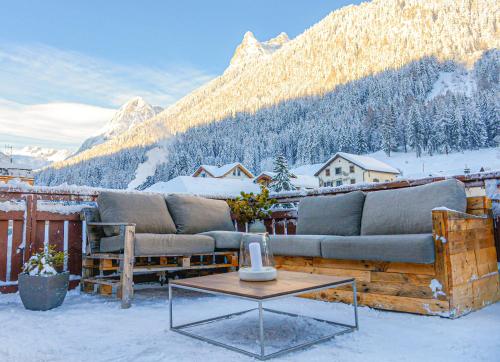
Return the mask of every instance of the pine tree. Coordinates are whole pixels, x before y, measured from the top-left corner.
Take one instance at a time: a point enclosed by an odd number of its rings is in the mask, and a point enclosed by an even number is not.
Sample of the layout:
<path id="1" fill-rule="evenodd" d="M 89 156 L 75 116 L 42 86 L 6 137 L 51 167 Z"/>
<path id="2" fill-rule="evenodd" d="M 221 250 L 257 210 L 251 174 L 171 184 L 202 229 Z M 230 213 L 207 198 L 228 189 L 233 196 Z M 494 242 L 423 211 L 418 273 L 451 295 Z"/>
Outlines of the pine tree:
<path id="1" fill-rule="evenodd" d="M 286 158 L 282 155 L 278 155 L 275 160 L 273 172 L 277 173 L 273 178 L 272 182 L 269 186 L 271 190 L 276 191 L 274 192 L 289 191 L 294 190 L 294 186 L 292 185 L 290 180 L 293 175 L 289 172 L 288 165 Z"/>
<path id="2" fill-rule="evenodd" d="M 385 153 L 390 157 L 391 152 L 395 147 L 396 140 L 395 139 L 396 128 L 395 127 L 396 123 L 395 114 L 392 106 L 389 111 L 383 119 L 382 118 L 381 125 L 382 148 Z"/>
<path id="3" fill-rule="evenodd" d="M 422 153 L 423 145 L 423 137 L 424 139 L 423 130 L 423 121 L 420 112 L 415 103 L 411 108 L 409 114 L 409 130 L 408 134 L 409 134 L 410 145 L 416 153 L 416 157 L 421 157 Z"/>

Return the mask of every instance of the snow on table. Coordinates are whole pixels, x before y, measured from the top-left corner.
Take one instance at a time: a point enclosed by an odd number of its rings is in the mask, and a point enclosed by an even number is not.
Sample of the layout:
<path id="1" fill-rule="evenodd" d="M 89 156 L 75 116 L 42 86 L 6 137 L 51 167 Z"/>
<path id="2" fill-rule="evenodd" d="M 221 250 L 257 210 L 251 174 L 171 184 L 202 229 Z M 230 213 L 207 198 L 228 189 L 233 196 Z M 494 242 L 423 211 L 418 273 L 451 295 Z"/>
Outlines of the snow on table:
<path id="1" fill-rule="evenodd" d="M 251 358 L 169 331 L 167 293 L 165 288 L 137 290 L 133 307 L 123 311 L 116 300 L 80 294 L 76 291 L 70 291 L 62 307 L 46 312 L 27 311 L 23 308 L 18 294 L 0 295 L 0 358 L 1 362 L 22 361 L 174 361 L 254 361 Z M 359 308 L 360 330 L 304 350 L 282 356 L 273 361 L 364 361 L 497 361 L 500 353 L 500 303 L 455 320 L 379 311 L 364 307 Z M 242 310 L 255 306 L 247 301 L 184 292 L 174 299 L 174 323 L 183 323 Z M 346 322 L 352 319 L 352 307 L 342 304 L 316 301 L 299 298 L 289 298 L 265 304 L 273 308 L 314 317 L 325 317 Z M 272 326 L 277 341 L 307 337 L 312 327 L 315 333 L 321 332 L 322 325 L 309 325 L 302 320 L 274 321 L 265 315 L 264 322 Z M 244 319 L 231 321 L 230 328 L 216 328 L 217 337 L 231 341 L 235 335 L 243 342 L 242 334 L 251 327 L 251 321 Z M 255 342 L 252 333 L 248 339 L 249 347 Z"/>

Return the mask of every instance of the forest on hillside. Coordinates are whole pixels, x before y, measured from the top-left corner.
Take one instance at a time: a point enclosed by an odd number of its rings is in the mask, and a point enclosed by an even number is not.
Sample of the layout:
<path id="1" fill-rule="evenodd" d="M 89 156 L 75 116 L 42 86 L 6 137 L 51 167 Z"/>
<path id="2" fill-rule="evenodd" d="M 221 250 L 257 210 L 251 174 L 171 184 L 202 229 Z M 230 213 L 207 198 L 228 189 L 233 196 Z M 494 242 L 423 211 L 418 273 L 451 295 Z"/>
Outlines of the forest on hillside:
<path id="1" fill-rule="evenodd" d="M 411 63 L 399 69 L 389 70 L 336 87 L 334 91 L 321 95 L 287 100 L 255 112 L 241 112 L 206 125 L 196 126 L 151 146 L 129 148 L 114 154 L 92 158 L 68 167 L 46 169 L 37 175 L 37 183 L 55 185 L 63 182 L 124 189 L 133 177 L 138 164 L 145 161 L 145 151 L 159 145 L 167 149 L 167 157 L 142 187 L 180 175 L 190 174 L 200 163 L 217 164 L 240 161 L 255 173 L 270 168 L 272 160 L 277 154 L 283 154 L 291 165 L 298 165 L 321 162 L 337 151 L 343 151 L 361 154 L 381 150 L 386 152 L 412 150 L 419 154 L 447 153 L 492 146 L 496 135 L 500 135 L 499 98 L 500 51 L 494 49 L 484 53 L 469 71 L 463 65 L 453 61 L 441 61 L 431 56 Z M 437 81 L 446 74 L 465 74 L 474 81 L 472 89 L 439 89 Z"/>

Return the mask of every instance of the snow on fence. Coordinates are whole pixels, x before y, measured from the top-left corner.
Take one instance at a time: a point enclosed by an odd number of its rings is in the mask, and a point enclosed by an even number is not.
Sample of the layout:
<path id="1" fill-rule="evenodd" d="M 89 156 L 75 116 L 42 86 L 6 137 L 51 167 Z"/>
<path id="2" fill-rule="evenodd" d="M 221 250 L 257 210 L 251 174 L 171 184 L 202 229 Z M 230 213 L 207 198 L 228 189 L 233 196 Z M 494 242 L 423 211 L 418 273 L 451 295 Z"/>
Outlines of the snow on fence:
<path id="1" fill-rule="evenodd" d="M 57 250 L 65 251 L 69 254 L 63 267 L 71 273 L 71 287 L 77 286 L 81 272 L 81 262 L 82 248 L 84 237 L 79 212 L 82 207 L 95 205 L 97 192 L 74 192 L 74 190 L 42 190 L 0 187 L 0 292 L 8 292 L 17 290 L 17 277 L 21 270 L 24 261 L 41 249 L 48 243 L 55 245 Z"/>
<path id="2" fill-rule="evenodd" d="M 21 269 L 23 262 L 49 242 L 56 245 L 57 249 L 70 253 L 64 267 L 72 276 L 72 287 L 77 286 L 81 271 L 81 256 L 84 249 L 84 230 L 79 214 L 82 207 L 93 206 L 100 190 L 73 186 L 60 188 L 52 187 L 0 186 L 0 292 L 8 292 L 17 290 L 17 276 Z M 370 191 L 416 186 L 444 179 L 440 177 L 414 180 L 400 180 L 394 182 L 334 187 L 308 191 L 293 192 L 271 195 L 281 203 L 297 203 L 303 197 L 322 195 L 333 195 L 357 190 Z M 500 171 L 455 177 L 465 182 L 469 196 L 487 195 L 492 198 L 500 200 Z M 295 234 L 296 230 L 297 213 L 295 209 L 288 210 L 280 209 L 273 212 L 270 218 L 265 221 L 266 229 L 273 234 Z M 496 225 L 497 247 L 500 251 L 500 215 L 496 214 Z M 238 225 L 238 230 L 245 231 L 245 225 Z"/>

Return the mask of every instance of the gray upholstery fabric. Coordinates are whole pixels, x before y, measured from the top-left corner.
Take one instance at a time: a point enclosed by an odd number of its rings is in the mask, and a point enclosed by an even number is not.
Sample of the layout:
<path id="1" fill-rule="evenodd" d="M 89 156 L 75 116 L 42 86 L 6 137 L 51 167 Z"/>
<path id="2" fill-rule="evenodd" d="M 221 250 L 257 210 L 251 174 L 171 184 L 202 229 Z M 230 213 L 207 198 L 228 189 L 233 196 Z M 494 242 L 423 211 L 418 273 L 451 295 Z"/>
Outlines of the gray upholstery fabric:
<path id="1" fill-rule="evenodd" d="M 177 228 L 177 234 L 194 234 L 209 231 L 219 230 L 220 231 L 234 231 L 234 226 L 230 214 L 230 209 L 226 201 L 208 199 L 200 197 L 183 195 L 177 195 L 173 194 L 166 197 L 167 206 Z"/>
<path id="2" fill-rule="evenodd" d="M 321 235 L 270 235 L 270 244 L 273 255 L 288 256 L 321 257 L 321 241 L 325 237 Z"/>
<path id="3" fill-rule="evenodd" d="M 239 250 L 242 236 L 246 234 L 242 232 L 230 231 L 210 231 L 208 232 L 204 232 L 196 235 L 206 235 L 212 237 L 215 241 L 215 249 L 226 249 Z"/>
<path id="4" fill-rule="evenodd" d="M 135 235 L 134 252 L 136 256 L 150 256 L 154 255 L 158 256 L 165 255 L 177 255 L 203 253 L 210 253 L 214 251 L 215 247 L 215 240 L 206 235 L 189 235 L 167 234 L 159 234 L 139 233 Z M 118 252 L 123 250 L 123 240 L 118 236 L 106 237 L 101 239 L 100 248 L 100 252 Z"/>
<path id="5" fill-rule="evenodd" d="M 361 218 L 365 196 L 363 192 L 359 191 L 355 191 L 344 195 L 332 196 L 306 197 L 299 202 L 298 213 L 297 234 L 304 235 L 360 235 L 360 230 Z"/>
<path id="6" fill-rule="evenodd" d="M 401 234 L 399 235 L 378 235 L 356 236 L 326 236 L 321 242 L 321 253 L 323 258 L 335 259 L 354 260 L 385 261 L 392 262 L 403 262 L 427 264 L 433 263 L 435 259 L 434 243 L 432 234 Z"/>
<path id="7" fill-rule="evenodd" d="M 128 222 L 136 224 L 136 233 L 157 233 L 161 234 L 176 233 L 175 225 L 169 213 L 163 196 L 159 195 L 144 193 L 128 193 L 104 191 L 99 194 L 97 201 L 100 215 L 102 222 Z M 115 232 L 114 228 L 104 228 L 105 236 L 112 236 Z"/>
<path id="8" fill-rule="evenodd" d="M 361 235 L 415 234 L 432 232 L 432 209 L 438 207 L 444 207 L 465 213 L 467 202 L 464 184 L 454 179 L 450 179 L 421 186 L 400 189 L 371 192 L 366 195 L 361 224 Z"/>
<path id="9" fill-rule="evenodd" d="M 123 250 L 124 246 L 124 241 L 122 236 L 120 235 L 115 235 L 117 236 L 103 237 L 100 240 L 99 248 L 100 252 L 108 253 L 109 252 L 119 252 Z"/>

